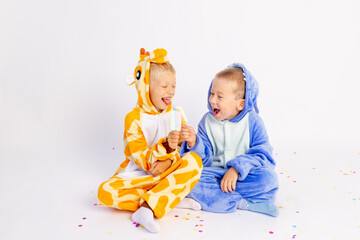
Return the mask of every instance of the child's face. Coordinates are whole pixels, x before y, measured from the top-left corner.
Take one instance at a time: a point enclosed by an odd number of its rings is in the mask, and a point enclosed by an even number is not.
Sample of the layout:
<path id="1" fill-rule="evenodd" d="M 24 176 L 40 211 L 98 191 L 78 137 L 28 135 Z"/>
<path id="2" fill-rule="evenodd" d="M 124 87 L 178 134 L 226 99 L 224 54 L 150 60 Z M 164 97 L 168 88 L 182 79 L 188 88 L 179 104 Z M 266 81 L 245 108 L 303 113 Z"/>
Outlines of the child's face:
<path id="1" fill-rule="evenodd" d="M 211 106 L 216 120 L 220 121 L 225 119 L 229 120 L 237 116 L 241 110 L 243 110 L 245 103 L 245 99 L 236 99 L 236 95 L 233 88 L 236 88 L 236 84 L 233 82 L 223 78 L 216 78 L 213 82 L 210 95 L 209 100 Z"/>
<path id="2" fill-rule="evenodd" d="M 171 72 L 164 71 L 160 71 L 157 77 L 154 77 L 150 79 L 150 97 L 151 101 L 155 107 L 159 112 L 161 112 L 166 109 L 171 104 L 173 97 L 175 93 L 176 84 L 176 80 L 175 75 Z"/>

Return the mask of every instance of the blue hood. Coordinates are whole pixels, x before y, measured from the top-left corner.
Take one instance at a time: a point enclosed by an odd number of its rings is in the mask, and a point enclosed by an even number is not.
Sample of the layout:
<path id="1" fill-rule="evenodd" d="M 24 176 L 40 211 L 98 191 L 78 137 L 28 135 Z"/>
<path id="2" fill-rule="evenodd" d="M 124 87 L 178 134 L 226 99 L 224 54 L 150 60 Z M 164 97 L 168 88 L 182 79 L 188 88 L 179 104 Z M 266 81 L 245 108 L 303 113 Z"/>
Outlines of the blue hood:
<path id="1" fill-rule="evenodd" d="M 235 67 L 241 68 L 243 70 L 245 78 L 246 84 L 245 102 L 245 106 L 243 110 L 234 118 L 228 121 L 233 122 L 239 122 L 246 114 L 254 109 L 257 113 L 259 112 L 257 106 L 257 98 L 259 91 L 258 84 L 256 80 L 251 74 L 245 67 L 243 64 L 238 63 L 234 63 L 230 65 L 229 64 L 228 68 Z M 213 116 L 213 112 L 210 104 L 209 101 L 210 94 L 213 82 L 213 79 L 212 81 L 208 91 L 208 109 Z"/>

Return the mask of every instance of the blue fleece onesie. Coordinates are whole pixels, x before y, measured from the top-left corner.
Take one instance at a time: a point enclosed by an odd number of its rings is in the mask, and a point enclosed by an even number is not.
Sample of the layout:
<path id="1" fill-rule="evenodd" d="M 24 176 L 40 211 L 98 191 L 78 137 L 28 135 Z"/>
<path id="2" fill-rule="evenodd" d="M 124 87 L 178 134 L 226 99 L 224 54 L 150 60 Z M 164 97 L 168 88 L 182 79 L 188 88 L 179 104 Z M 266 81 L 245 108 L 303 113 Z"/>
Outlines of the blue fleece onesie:
<path id="1" fill-rule="evenodd" d="M 198 132 L 196 135 L 196 145 L 190 150 L 186 142 L 183 143 L 180 153 L 195 152 L 202 158 L 204 166 L 200 180 L 187 197 L 192 198 L 201 204 L 203 210 L 207 211 L 224 213 L 228 212 L 232 212 L 238 209 L 246 209 L 251 211 L 260 212 L 273 216 L 277 216 L 278 210 L 274 204 L 276 193 L 278 189 L 278 182 L 276 173 L 274 172 L 275 162 L 272 155 L 272 148 L 269 141 L 264 124 L 258 113 L 257 102 L 258 90 L 258 83 L 248 70 L 242 64 L 234 63 L 228 67 L 237 67 L 243 70 L 246 82 L 245 107 L 236 117 L 230 120 L 216 121 L 210 104 L 208 100 L 208 107 L 209 111 L 203 117 L 198 126 Z M 226 193 L 221 190 L 220 184 L 223 177 L 230 167 L 233 167 L 239 171 L 239 176 L 236 186 L 236 190 L 230 193 Z M 212 82 L 208 93 L 208 99 L 209 99 Z"/>

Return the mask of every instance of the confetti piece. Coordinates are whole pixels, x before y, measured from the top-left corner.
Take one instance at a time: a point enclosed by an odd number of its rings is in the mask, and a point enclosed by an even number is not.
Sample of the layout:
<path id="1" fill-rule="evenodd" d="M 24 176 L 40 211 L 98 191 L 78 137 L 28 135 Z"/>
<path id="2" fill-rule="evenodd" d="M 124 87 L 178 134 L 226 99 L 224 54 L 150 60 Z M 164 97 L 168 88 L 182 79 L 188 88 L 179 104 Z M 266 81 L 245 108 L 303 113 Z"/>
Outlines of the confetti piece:
<path id="1" fill-rule="evenodd" d="M 184 217 L 181 219 L 188 220 L 189 220 L 189 218 Z"/>
<path id="2" fill-rule="evenodd" d="M 199 232 L 204 232 L 201 230 L 199 230 Z"/>
<path id="3" fill-rule="evenodd" d="M 173 216 L 176 217 L 180 217 L 177 215 Z"/>
<path id="4" fill-rule="evenodd" d="M 85 217 L 81 218 L 84 220 L 87 218 Z"/>
<path id="5" fill-rule="evenodd" d="M 296 225 L 291 226 L 295 228 L 296 228 Z"/>
<path id="6" fill-rule="evenodd" d="M 205 220 L 200 220 L 202 222 Z"/>
<path id="7" fill-rule="evenodd" d="M 196 218 L 200 218 L 200 216 L 196 216 Z"/>
<path id="8" fill-rule="evenodd" d="M 297 152 L 293 152 L 294 156 L 296 153 Z"/>
<path id="9" fill-rule="evenodd" d="M 109 232 L 106 234 L 110 235 L 113 233 Z"/>
<path id="10" fill-rule="evenodd" d="M 293 181 L 293 183 L 296 183 L 296 181 Z"/>
<path id="11" fill-rule="evenodd" d="M 187 213 L 187 215 L 190 215 L 190 213 Z"/>
<path id="12" fill-rule="evenodd" d="M 296 211 L 296 213 L 299 213 L 299 211 Z"/>
<path id="13" fill-rule="evenodd" d="M 136 226 L 137 227 L 139 227 L 141 225 L 137 223 Z"/>
<path id="14" fill-rule="evenodd" d="M 115 148 L 111 148 L 114 150 L 115 150 Z"/>
<path id="15" fill-rule="evenodd" d="M 94 204 L 94 206 L 97 206 L 99 204 Z"/>
<path id="16" fill-rule="evenodd" d="M 274 234 L 274 232 L 270 231 L 269 230 L 269 234 Z"/>
<path id="17" fill-rule="evenodd" d="M 84 225 L 78 225 L 78 227 L 82 227 Z"/>
<path id="18" fill-rule="evenodd" d="M 292 239 L 295 239 L 296 235 L 294 235 L 293 234 Z"/>

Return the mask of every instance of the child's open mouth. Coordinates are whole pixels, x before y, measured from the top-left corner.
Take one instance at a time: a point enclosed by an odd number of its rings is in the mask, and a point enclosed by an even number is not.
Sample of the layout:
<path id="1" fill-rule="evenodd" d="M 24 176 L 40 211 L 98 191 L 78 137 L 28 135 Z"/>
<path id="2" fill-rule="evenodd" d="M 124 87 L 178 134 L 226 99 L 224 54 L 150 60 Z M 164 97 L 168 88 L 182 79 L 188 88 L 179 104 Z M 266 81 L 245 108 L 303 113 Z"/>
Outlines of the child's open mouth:
<path id="1" fill-rule="evenodd" d="M 171 103 L 171 98 L 169 97 L 165 98 L 162 98 L 162 100 L 166 105 L 170 105 Z"/>
<path id="2" fill-rule="evenodd" d="M 214 116 L 218 115 L 220 111 L 220 109 L 214 108 L 213 111 Z"/>

